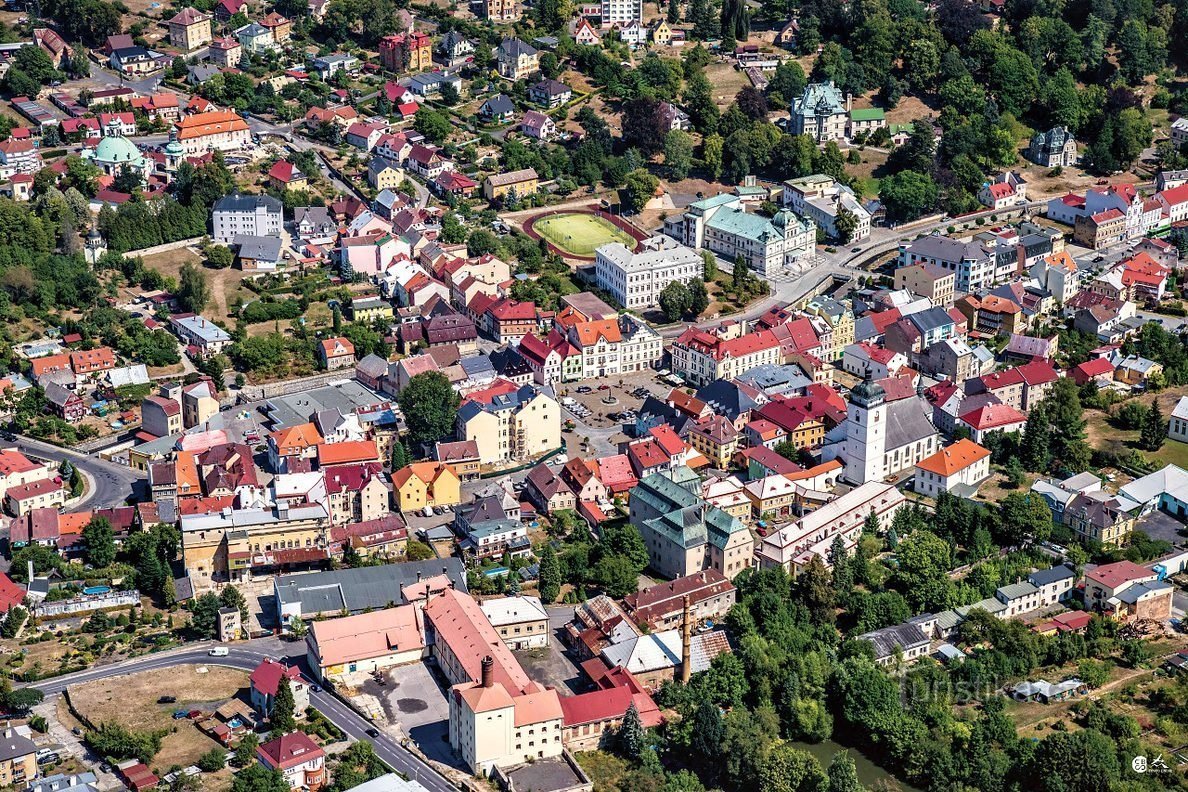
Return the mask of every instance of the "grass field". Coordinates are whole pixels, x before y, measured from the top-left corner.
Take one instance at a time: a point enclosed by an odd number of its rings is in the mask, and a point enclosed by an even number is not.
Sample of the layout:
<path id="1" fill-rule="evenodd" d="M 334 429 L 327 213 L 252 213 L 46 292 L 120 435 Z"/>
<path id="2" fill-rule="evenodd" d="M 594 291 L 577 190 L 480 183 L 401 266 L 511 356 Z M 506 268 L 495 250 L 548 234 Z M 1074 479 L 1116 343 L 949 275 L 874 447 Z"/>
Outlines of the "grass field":
<path id="1" fill-rule="evenodd" d="M 613 242 L 620 242 L 629 247 L 634 247 L 634 239 L 605 219 L 589 214 L 573 213 L 553 216 L 536 221 L 533 225 L 533 230 L 559 248 L 575 255 L 590 257 L 599 246 Z"/>
<path id="2" fill-rule="evenodd" d="M 170 714 L 180 707 L 196 708 L 209 712 L 248 686 L 248 676 L 242 672 L 217 666 L 208 666 L 202 674 L 194 666 L 155 670 L 72 686 L 70 693 L 71 701 L 79 712 L 96 725 L 112 720 L 134 731 L 164 730 L 169 732 L 162 742 L 161 752 L 154 758 L 153 767 L 167 768 L 175 764 L 184 766 L 192 763 L 216 745 L 215 741 L 202 732 L 189 720 L 174 721 Z M 157 704 L 157 700 L 164 690 L 177 696 L 177 703 Z"/>

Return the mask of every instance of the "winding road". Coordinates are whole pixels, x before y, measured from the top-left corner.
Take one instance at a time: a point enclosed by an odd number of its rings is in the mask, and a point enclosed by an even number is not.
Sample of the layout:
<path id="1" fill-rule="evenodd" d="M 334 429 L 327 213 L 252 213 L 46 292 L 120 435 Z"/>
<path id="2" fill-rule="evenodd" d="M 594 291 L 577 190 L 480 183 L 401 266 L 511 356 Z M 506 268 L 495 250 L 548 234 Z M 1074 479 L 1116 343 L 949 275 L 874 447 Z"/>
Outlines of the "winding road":
<path id="1" fill-rule="evenodd" d="M 59 694 L 72 685 L 145 671 L 170 668 L 182 665 L 218 665 L 251 672 L 265 659 L 276 655 L 264 650 L 266 643 L 258 641 L 230 646 L 228 656 L 212 657 L 207 653 L 213 644 L 205 643 L 178 650 L 131 659 L 123 662 L 89 669 L 24 686 L 42 691 L 47 697 Z M 430 792 L 456 792 L 457 787 L 391 737 L 381 731 L 378 737 L 371 737 L 366 732 L 375 726 L 323 688 L 310 694 L 311 705 L 353 739 L 370 742 L 378 756 L 391 768 L 418 782 Z M 289 658 L 291 663 L 299 658 Z"/>
<path id="2" fill-rule="evenodd" d="M 124 505 L 129 497 L 137 494 L 137 485 L 145 480 L 143 476 L 127 466 L 23 436 L 17 435 L 6 447 L 14 447 L 21 452 L 34 457 L 60 462 L 66 460 L 89 476 L 91 487 L 71 508 L 77 510 L 84 507 L 95 508 Z"/>

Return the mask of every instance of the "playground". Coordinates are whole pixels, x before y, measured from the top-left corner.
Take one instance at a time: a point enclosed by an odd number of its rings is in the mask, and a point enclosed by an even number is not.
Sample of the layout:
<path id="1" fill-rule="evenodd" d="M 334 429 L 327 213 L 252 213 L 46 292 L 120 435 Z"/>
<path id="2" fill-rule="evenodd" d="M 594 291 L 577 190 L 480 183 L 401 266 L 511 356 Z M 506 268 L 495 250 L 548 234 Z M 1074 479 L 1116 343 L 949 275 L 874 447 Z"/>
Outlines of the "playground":
<path id="1" fill-rule="evenodd" d="M 592 258 L 596 249 L 604 244 L 619 242 L 633 249 L 637 239 L 618 227 L 611 221 L 596 214 L 580 212 L 569 212 L 532 219 L 529 228 L 550 243 L 562 253 L 577 257 Z"/>

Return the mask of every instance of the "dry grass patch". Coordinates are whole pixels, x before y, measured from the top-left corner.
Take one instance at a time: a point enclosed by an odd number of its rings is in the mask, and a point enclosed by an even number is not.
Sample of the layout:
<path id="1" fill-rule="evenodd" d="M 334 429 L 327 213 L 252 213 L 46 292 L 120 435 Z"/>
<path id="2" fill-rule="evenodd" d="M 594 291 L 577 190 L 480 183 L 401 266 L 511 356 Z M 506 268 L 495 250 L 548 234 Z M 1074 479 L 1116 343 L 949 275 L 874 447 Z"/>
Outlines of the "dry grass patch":
<path id="1" fill-rule="evenodd" d="M 115 722 L 133 731 L 169 731 L 152 765 L 161 768 L 191 764 L 218 744 L 203 733 L 188 719 L 172 720 L 172 711 L 184 707 L 212 710 L 248 687 L 248 675 L 240 671 L 216 666 L 184 666 L 144 672 L 72 686 L 68 694 L 75 710 L 92 723 Z M 176 704 L 157 704 L 158 698 L 165 694 L 177 696 Z"/>

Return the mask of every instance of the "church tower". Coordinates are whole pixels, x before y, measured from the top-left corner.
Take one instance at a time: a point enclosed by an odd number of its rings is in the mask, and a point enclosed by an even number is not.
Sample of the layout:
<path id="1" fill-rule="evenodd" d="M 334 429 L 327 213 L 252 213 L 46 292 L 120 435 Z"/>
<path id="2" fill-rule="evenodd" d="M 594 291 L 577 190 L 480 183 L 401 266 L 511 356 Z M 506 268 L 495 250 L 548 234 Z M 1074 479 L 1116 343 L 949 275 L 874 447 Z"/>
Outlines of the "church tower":
<path id="1" fill-rule="evenodd" d="M 851 390 L 847 408 L 846 435 L 844 447 L 845 466 L 844 479 L 856 485 L 881 480 L 886 472 L 885 456 L 887 407 L 883 388 L 873 381 L 872 370 L 868 368 L 864 380 Z"/>

